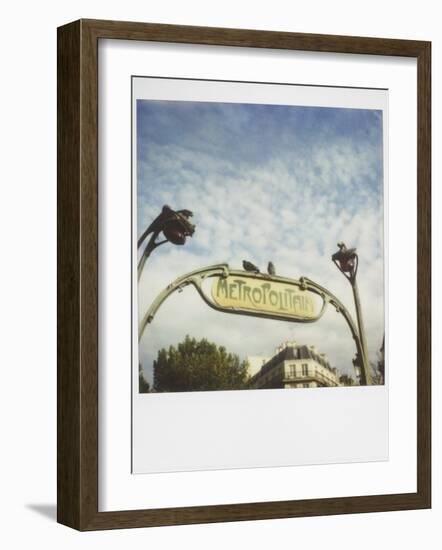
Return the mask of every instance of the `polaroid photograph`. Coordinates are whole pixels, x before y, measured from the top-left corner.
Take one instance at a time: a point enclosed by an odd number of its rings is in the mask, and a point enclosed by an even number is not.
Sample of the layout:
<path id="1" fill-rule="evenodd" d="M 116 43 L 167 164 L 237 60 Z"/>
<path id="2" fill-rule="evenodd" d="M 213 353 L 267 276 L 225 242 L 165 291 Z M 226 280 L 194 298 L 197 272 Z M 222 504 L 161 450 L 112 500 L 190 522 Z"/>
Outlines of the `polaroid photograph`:
<path id="1" fill-rule="evenodd" d="M 241 389 L 241 401 L 261 398 L 245 396 L 259 390 L 273 390 L 261 404 L 276 414 L 291 414 L 307 433 L 310 407 L 320 411 L 331 397 L 339 402 L 328 417 L 339 426 L 359 390 L 369 402 L 360 405 L 358 414 L 378 421 L 374 457 L 386 455 L 385 284 L 384 221 L 387 100 L 387 91 L 184 80 L 133 78 L 133 370 L 134 426 L 143 425 L 150 413 L 137 410 L 153 404 L 168 410 L 154 412 L 165 426 L 156 428 L 163 445 L 164 433 L 174 449 L 176 442 L 176 412 L 171 404 L 184 392 L 189 393 L 186 406 L 175 404 L 190 426 L 203 419 L 224 432 L 236 433 L 238 422 L 232 416 L 232 391 Z M 298 460 L 303 463 L 337 460 L 312 451 Z M 342 460 L 362 460 L 361 451 L 346 456 L 337 445 Z M 202 400 L 212 402 L 201 411 L 192 408 Z M 148 446 L 150 429 L 144 431 L 142 448 Z M 335 393 L 324 399 L 324 393 L 333 389 Z M 369 390 L 382 386 L 381 394 Z M 248 465 L 263 464 L 255 458 Z M 299 410 L 301 399 L 309 403 Z M 211 467 L 210 459 L 199 467 Z"/>

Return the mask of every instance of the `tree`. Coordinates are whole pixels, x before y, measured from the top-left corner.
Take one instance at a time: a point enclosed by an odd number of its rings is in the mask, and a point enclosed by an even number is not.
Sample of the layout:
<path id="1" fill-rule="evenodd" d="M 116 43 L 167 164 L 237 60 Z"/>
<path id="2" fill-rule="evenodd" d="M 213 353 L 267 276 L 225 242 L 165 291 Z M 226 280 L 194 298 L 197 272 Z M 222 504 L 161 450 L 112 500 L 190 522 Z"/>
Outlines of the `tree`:
<path id="1" fill-rule="evenodd" d="M 222 390 L 245 389 L 248 379 L 248 361 L 241 361 L 237 355 L 227 352 L 223 346 L 219 346 L 205 339 L 198 341 L 194 338 L 186 337 L 183 342 L 179 343 L 177 347 L 170 346 L 168 350 L 164 349 L 159 350 L 157 358 L 153 363 L 154 377 L 154 391 L 161 392 L 202 391 Z"/>
<path id="2" fill-rule="evenodd" d="M 139 393 L 149 393 L 150 391 L 150 386 L 149 382 L 145 379 L 141 364 L 139 364 Z"/>

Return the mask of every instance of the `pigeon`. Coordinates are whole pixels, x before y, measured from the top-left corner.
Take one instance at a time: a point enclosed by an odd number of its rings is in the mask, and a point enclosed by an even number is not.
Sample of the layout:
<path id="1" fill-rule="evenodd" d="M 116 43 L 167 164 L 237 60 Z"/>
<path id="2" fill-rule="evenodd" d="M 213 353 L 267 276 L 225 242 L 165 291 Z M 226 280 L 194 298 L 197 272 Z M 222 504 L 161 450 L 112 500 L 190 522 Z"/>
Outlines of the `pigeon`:
<path id="1" fill-rule="evenodd" d="M 242 263 L 243 267 L 246 271 L 257 273 L 260 273 L 260 269 L 250 262 L 244 260 Z"/>
<path id="2" fill-rule="evenodd" d="M 268 274 L 272 276 L 276 275 L 275 267 L 273 263 L 270 260 L 268 263 L 267 270 Z"/>

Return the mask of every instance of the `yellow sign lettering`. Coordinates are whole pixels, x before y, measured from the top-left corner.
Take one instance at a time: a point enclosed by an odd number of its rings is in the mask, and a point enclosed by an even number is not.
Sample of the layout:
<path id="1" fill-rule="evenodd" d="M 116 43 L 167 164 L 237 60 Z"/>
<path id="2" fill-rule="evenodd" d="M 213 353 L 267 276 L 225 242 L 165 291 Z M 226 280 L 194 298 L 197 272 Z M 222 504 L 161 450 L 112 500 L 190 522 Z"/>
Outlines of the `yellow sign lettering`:
<path id="1" fill-rule="evenodd" d="M 220 277 L 215 279 L 212 285 L 212 297 L 216 305 L 223 308 L 256 312 L 279 317 L 294 317 L 307 320 L 316 318 L 319 312 L 318 300 L 315 294 L 306 290 L 302 290 L 298 285 L 260 278 L 254 278 L 237 275 L 230 275 L 226 277 Z"/>

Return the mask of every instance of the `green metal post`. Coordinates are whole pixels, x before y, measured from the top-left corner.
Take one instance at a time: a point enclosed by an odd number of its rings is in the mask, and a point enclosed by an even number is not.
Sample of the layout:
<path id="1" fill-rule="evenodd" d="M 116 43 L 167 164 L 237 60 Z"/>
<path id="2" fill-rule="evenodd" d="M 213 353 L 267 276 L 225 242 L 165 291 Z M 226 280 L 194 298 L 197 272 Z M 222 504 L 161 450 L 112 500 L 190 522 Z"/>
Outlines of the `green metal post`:
<path id="1" fill-rule="evenodd" d="M 354 298 L 357 319 L 359 336 L 360 340 L 362 356 L 361 357 L 361 385 L 372 385 L 372 380 L 368 356 L 366 338 L 365 329 L 363 321 L 362 312 L 360 301 L 359 292 L 356 280 L 355 278 L 352 282 L 352 286 Z"/>
<path id="2" fill-rule="evenodd" d="M 360 385 L 372 385 L 372 380 L 367 349 L 365 329 L 364 326 L 358 288 L 356 279 L 358 270 L 359 260 L 355 247 L 348 249 L 345 243 L 341 242 L 337 244 L 339 251 L 333 254 L 331 259 L 337 267 L 350 283 L 352 287 L 358 324 L 358 336 L 359 344 L 358 357 L 361 364 L 361 368 Z"/>

